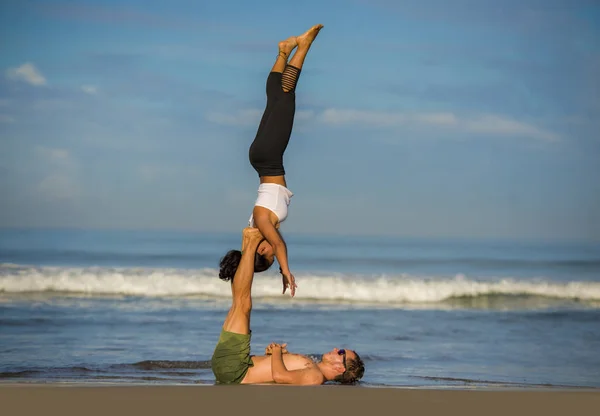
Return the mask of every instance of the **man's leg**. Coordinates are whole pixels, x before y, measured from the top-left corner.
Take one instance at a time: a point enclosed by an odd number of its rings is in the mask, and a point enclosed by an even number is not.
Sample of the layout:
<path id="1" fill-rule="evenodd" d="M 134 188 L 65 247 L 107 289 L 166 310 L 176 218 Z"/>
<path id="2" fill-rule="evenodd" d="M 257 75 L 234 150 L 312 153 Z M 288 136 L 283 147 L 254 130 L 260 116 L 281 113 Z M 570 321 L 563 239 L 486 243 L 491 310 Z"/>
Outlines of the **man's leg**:
<path id="1" fill-rule="evenodd" d="M 243 230 L 242 247 L 242 257 L 231 284 L 232 290 L 232 305 L 226 318 L 223 327 L 224 331 L 240 334 L 250 334 L 250 317 L 252 305 L 251 294 L 251 288 L 253 280 L 254 270 L 254 262 L 256 249 L 263 238 L 258 229 L 252 228 L 247 228 Z"/>

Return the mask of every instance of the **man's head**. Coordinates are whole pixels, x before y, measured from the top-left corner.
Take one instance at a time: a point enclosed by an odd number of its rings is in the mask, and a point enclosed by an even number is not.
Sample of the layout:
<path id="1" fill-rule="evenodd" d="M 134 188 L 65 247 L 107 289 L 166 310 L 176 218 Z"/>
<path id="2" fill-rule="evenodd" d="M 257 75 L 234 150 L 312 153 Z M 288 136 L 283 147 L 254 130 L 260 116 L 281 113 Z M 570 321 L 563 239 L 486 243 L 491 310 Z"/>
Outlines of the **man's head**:
<path id="1" fill-rule="evenodd" d="M 345 384 L 352 384 L 359 380 L 363 377 L 365 369 L 363 361 L 355 351 L 347 349 L 339 349 L 335 348 L 331 351 L 323 354 L 322 363 L 326 365 L 331 369 L 334 376 L 331 380 Z"/>

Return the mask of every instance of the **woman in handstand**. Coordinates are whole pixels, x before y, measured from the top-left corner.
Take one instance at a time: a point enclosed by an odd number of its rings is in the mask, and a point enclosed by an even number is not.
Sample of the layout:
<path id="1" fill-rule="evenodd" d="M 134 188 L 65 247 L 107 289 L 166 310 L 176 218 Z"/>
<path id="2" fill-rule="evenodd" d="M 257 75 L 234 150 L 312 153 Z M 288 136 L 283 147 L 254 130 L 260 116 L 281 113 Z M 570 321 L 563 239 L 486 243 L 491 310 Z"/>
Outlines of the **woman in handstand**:
<path id="1" fill-rule="evenodd" d="M 258 174 L 260 182 L 257 197 L 248 226 L 258 228 L 264 238 L 256 250 L 254 272 L 261 272 L 270 268 L 276 257 L 279 264 L 283 282 L 283 294 L 289 288 L 293 297 L 296 289 L 295 279 L 289 268 L 286 244 L 278 230 L 281 223 L 287 218 L 290 199 L 294 194 L 287 188 L 283 163 L 283 156 L 291 136 L 295 112 L 295 90 L 305 58 L 314 40 L 323 26 L 319 24 L 314 26 L 301 36 L 291 37 L 279 43 L 279 52 L 275 63 L 269 74 L 266 85 L 267 103 L 254 140 L 249 149 L 249 158 L 251 164 Z M 232 281 L 243 254 L 238 250 L 231 250 L 221 259 L 219 277 L 225 281 Z M 293 49 L 297 50 L 288 63 L 288 59 Z"/>

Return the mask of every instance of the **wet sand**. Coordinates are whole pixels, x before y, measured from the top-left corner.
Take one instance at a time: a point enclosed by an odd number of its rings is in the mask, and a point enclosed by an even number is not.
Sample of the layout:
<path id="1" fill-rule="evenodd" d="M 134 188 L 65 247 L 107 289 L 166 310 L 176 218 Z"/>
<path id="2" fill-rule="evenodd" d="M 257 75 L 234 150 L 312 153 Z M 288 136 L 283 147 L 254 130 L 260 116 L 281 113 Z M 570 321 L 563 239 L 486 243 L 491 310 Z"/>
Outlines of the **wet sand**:
<path id="1" fill-rule="evenodd" d="M 158 415 L 165 416 L 190 414 L 219 416 L 274 413 L 286 415 L 316 415 L 325 414 L 345 416 L 351 414 L 371 416 L 382 414 L 399 415 L 500 415 L 508 416 L 523 415 L 593 415 L 600 409 L 600 391 L 558 390 L 449 390 L 329 386 L 305 387 L 275 385 L 243 386 L 103 386 L 48 384 L 16 384 L 0 386 L 0 401 L 3 415 L 101 415 L 106 416 L 122 414 L 135 415 Z"/>

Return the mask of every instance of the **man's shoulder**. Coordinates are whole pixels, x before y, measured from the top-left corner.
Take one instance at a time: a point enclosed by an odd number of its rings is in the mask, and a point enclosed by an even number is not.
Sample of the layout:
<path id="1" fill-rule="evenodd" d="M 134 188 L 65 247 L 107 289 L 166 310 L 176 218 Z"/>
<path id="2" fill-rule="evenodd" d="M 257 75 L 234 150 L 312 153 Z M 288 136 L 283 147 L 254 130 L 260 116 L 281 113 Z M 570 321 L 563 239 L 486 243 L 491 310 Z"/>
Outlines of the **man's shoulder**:
<path id="1" fill-rule="evenodd" d="M 306 375 L 305 377 L 311 381 L 310 385 L 311 384 L 323 384 L 326 380 L 320 368 L 315 361 L 308 356 L 299 354 L 298 355 L 304 362 L 304 368 Z"/>
<path id="2" fill-rule="evenodd" d="M 306 379 L 311 380 L 309 384 L 320 385 L 318 384 L 323 384 L 326 380 L 326 378 L 319 367 L 319 366 L 314 363 L 309 367 L 308 366 L 307 370 L 309 374 Z"/>

